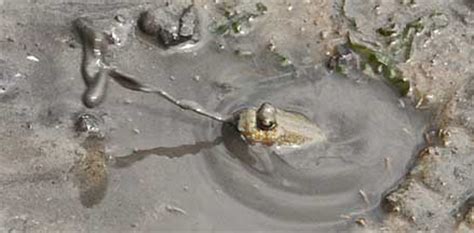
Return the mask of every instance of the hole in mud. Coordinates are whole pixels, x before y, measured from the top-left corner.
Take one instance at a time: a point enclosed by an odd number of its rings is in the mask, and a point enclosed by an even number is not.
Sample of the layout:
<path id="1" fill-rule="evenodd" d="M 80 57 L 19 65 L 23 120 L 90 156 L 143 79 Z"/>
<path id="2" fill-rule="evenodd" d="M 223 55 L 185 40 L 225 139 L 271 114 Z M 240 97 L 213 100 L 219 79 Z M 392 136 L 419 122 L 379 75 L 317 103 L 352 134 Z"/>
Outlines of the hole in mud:
<path id="1" fill-rule="evenodd" d="M 352 216 L 372 211 L 379 207 L 381 195 L 392 186 L 406 173 L 407 166 L 418 146 L 423 142 L 422 135 L 425 120 L 424 115 L 409 107 L 400 107 L 398 94 L 381 81 L 371 80 L 361 82 L 327 73 L 320 70 L 308 69 L 298 78 L 290 77 L 280 80 L 262 83 L 256 82 L 224 98 L 215 111 L 226 113 L 231 113 L 248 106 L 258 106 L 264 102 L 270 102 L 282 109 L 301 113 L 320 126 L 322 131 L 327 135 L 327 140 L 299 150 L 279 151 L 260 145 L 248 145 L 233 126 L 210 123 L 207 131 L 198 131 L 196 136 L 209 139 L 221 134 L 224 142 L 205 152 L 204 160 L 208 174 L 230 196 L 243 205 L 277 219 L 296 222 L 304 222 L 333 223 L 343 221 L 341 216 Z"/>

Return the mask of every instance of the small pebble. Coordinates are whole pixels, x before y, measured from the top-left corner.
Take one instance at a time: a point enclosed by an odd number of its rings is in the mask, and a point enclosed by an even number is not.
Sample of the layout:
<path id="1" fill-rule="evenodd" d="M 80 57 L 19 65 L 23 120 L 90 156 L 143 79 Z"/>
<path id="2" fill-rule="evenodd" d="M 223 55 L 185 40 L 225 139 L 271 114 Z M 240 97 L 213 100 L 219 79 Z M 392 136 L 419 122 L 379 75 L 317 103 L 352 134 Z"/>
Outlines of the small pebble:
<path id="1" fill-rule="evenodd" d="M 270 40 L 268 47 L 271 52 L 272 50 L 272 52 L 276 50 L 276 46 L 273 40 Z"/>
<path id="2" fill-rule="evenodd" d="M 324 30 L 320 32 L 320 38 L 323 39 L 327 39 L 329 35 L 329 32 L 325 30 Z"/>
<path id="3" fill-rule="evenodd" d="M 364 218 L 360 218 L 355 221 L 358 225 L 363 227 L 367 226 L 367 223 L 365 219 Z"/>
<path id="4" fill-rule="evenodd" d="M 41 61 L 36 57 L 32 55 L 30 55 L 26 57 L 28 60 L 36 62 L 37 62 Z"/>
<path id="5" fill-rule="evenodd" d="M 171 213 L 176 213 L 180 214 L 185 215 L 188 213 L 186 211 L 178 207 L 170 205 L 166 205 L 165 207 L 166 211 L 170 212 Z"/>
<path id="6" fill-rule="evenodd" d="M 288 11 L 292 11 L 293 10 L 293 6 L 290 4 L 289 4 L 287 9 Z"/>
<path id="7" fill-rule="evenodd" d="M 116 15 L 114 18 L 117 22 L 122 23 L 126 22 L 125 21 L 125 17 L 121 15 Z"/>
<path id="8" fill-rule="evenodd" d="M 401 108 L 405 108 L 406 107 L 405 102 L 401 99 L 399 99 L 399 105 Z"/>

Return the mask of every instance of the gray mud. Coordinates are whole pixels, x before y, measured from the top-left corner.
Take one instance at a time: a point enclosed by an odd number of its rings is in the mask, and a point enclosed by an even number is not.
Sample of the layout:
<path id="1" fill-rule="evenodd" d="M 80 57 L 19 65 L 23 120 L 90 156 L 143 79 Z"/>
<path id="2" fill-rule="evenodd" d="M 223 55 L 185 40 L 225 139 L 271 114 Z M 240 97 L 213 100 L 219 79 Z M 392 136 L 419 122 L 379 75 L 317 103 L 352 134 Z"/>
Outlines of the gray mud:
<path id="1" fill-rule="evenodd" d="M 249 231 L 313 232 L 342 231 L 433 231 L 472 230 L 473 142 L 472 52 L 474 16 L 470 1 L 392 1 L 262 1 L 263 6 L 251 1 L 194 1 L 199 22 L 186 18 L 200 36 L 191 41 L 173 40 L 170 46 L 159 46 L 160 41 L 143 35 L 136 25 L 143 12 L 166 6 L 165 1 L 28 1 L 0 0 L 0 213 L 0 232 L 53 232 L 57 231 L 98 232 L 134 231 L 234 232 Z M 179 108 L 158 96 L 133 92 L 122 87 L 107 75 L 107 88 L 98 88 L 101 100 L 87 108 L 82 101 L 86 91 L 95 86 L 95 77 L 103 67 L 115 67 L 178 98 L 194 101 L 207 110 L 229 115 L 245 107 L 257 106 L 267 101 L 282 109 L 301 113 L 320 126 L 329 141 L 298 150 L 277 152 L 261 145 L 248 146 L 231 125 L 215 122 Z M 450 22 L 446 27 L 426 30 L 414 37 L 412 58 L 395 65 L 412 84 L 408 96 L 402 97 L 387 82 L 359 70 L 344 76 L 325 69 L 336 45 L 345 44 L 347 32 L 374 44 L 381 43 L 374 31 L 390 22 L 403 25 L 419 17 L 427 17 L 434 11 L 441 11 Z M 107 66 L 84 67 L 84 40 L 73 23 L 81 16 L 91 20 L 109 48 L 97 57 Z M 189 1 L 172 1 L 189 7 Z M 184 26 L 182 35 L 188 36 L 189 28 Z M 176 28 L 172 26 L 165 29 L 172 34 Z"/>

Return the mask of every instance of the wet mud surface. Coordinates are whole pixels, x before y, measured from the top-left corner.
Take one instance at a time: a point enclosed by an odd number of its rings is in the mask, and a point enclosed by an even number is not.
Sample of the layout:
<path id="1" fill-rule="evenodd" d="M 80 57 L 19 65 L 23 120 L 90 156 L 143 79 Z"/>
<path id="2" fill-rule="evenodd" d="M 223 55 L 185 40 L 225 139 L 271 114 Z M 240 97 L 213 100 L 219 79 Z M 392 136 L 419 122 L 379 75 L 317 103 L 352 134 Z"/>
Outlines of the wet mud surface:
<path id="1" fill-rule="evenodd" d="M 206 170 L 211 171 L 211 177 L 230 195 L 247 206 L 282 221 L 301 222 L 306 224 L 343 222 L 341 216 L 355 216 L 372 211 L 378 206 L 382 193 L 393 185 L 404 173 L 411 156 L 422 142 L 423 117 L 409 109 L 402 108 L 395 92 L 379 81 L 360 83 L 337 76 L 311 69 L 299 77 L 287 80 L 257 83 L 249 89 L 223 99 L 218 106 L 218 112 L 232 112 L 244 106 L 253 105 L 266 101 L 274 101 L 282 106 L 289 106 L 292 111 L 304 113 L 311 121 L 318 123 L 328 139 L 299 150 L 273 150 L 261 145 L 249 146 L 231 126 L 209 125 L 206 135 L 210 141 L 214 135 L 221 133 L 224 143 L 210 150 L 205 158 L 207 165 Z M 372 108 L 378 109 L 377 115 L 369 113 Z M 204 134 L 198 131 L 197 136 Z"/>
<path id="2" fill-rule="evenodd" d="M 273 232 L 398 231 L 470 232 L 473 228 L 473 158 L 474 114 L 472 46 L 474 42 L 474 12 L 470 1 L 260 1 L 174 1 L 170 4 L 163 1 L 0 1 L 0 208 L 0 230 L 9 232 L 94 231 L 104 232 L 129 231 L 239 232 L 244 231 Z M 256 108 L 267 101 L 282 111 L 295 114 L 286 126 L 306 135 L 323 135 L 322 139 L 301 147 L 282 147 L 248 143 L 233 123 L 214 121 L 173 105 L 167 95 L 172 96 L 187 108 L 195 107 L 224 116 L 233 116 L 243 109 Z M 149 94 L 136 92 L 138 83 L 159 88 L 167 93 Z M 115 77 L 118 73 L 132 76 L 137 83 Z M 304 124 L 314 124 L 321 132 L 313 130 Z"/>

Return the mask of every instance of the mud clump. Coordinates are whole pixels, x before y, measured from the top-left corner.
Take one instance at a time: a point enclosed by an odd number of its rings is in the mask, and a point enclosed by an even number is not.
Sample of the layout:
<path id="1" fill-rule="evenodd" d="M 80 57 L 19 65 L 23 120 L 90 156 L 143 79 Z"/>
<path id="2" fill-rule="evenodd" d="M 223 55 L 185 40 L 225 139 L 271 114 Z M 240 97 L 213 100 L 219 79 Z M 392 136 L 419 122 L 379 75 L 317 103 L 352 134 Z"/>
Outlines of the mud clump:
<path id="1" fill-rule="evenodd" d="M 146 11 L 142 13 L 138 21 L 138 25 L 140 30 L 147 35 L 154 37 L 162 46 L 166 48 L 186 42 L 191 42 L 195 43 L 199 41 L 200 37 L 199 26 L 199 20 L 196 8 L 192 5 L 184 6 L 180 5 L 168 4 L 166 6 Z"/>

